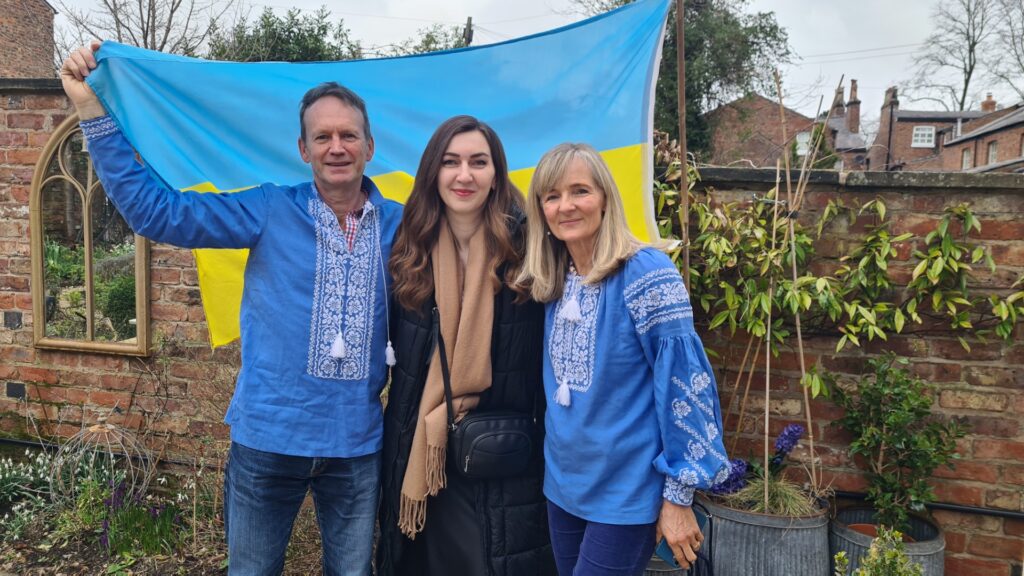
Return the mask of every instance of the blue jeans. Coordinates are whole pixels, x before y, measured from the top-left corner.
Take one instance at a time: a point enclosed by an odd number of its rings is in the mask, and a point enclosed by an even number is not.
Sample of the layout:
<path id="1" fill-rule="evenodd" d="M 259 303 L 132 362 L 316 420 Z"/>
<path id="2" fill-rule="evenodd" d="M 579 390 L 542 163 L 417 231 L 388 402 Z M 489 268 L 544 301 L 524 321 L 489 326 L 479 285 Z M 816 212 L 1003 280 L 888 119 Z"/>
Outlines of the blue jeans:
<path id="1" fill-rule="evenodd" d="M 559 576 L 637 576 L 642 574 L 652 556 L 655 543 L 655 524 L 629 525 L 614 525 L 588 521 L 572 514 L 549 501 L 547 506 L 551 540 Z"/>
<path id="2" fill-rule="evenodd" d="M 250 576 L 279 575 L 283 570 L 286 550 L 296 516 L 308 491 L 312 490 L 323 547 L 323 572 L 325 576 L 369 576 L 373 536 L 379 494 L 380 452 L 355 458 L 332 458 L 298 457 L 260 451 L 232 442 L 225 474 L 225 526 L 229 557 L 229 574 Z"/>

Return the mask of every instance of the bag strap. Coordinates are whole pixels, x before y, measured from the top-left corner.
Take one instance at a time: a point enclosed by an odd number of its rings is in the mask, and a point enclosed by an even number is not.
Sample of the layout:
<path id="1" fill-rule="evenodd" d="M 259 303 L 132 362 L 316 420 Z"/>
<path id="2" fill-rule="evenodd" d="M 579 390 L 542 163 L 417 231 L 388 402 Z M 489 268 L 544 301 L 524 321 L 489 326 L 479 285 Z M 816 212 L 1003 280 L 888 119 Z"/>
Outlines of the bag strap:
<path id="1" fill-rule="evenodd" d="M 456 429 L 454 418 L 454 413 L 450 377 L 450 372 L 447 358 L 446 349 L 440 328 L 439 310 L 435 307 L 432 312 L 433 318 L 432 326 L 435 344 L 437 346 L 440 358 L 444 387 L 446 406 L 447 404 L 447 415 L 448 427 L 451 432 Z"/>

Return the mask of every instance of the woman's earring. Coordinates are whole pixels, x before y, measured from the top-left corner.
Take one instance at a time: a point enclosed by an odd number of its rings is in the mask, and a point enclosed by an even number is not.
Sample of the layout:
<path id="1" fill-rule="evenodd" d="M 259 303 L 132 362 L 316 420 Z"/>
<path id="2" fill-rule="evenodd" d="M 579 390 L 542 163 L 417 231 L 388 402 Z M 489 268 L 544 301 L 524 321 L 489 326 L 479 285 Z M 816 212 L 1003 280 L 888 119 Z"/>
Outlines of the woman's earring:
<path id="1" fill-rule="evenodd" d="M 546 231 L 546 235 L 550 237 L 551 236 L 551 232 L 552 231 L 548 230 Z"/>

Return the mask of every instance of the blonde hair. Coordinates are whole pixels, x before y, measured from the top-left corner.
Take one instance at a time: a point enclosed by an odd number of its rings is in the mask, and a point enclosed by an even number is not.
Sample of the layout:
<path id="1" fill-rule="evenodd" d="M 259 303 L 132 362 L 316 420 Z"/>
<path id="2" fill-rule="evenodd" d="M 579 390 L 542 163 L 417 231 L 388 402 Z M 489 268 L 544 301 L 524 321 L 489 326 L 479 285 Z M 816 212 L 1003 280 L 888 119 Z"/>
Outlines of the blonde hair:
<path id="1" fill-rule="evenodd" d="M 532 298 L 539 302 L 548 302 L 561 298 L 570 257 L 566 245 L 550 233 L 544 214 L 542 202 L 545 193 L 555 188 L 565 175 L 573 161 L 578 159 L 586 165 L 595 183 L 604 195 L 605 207 L 595 244 L 591 270 L 584 279 L 585 284 L 596 284 L 620 269 L 624 262 L 645 244 L 633 236 L 628 227 L 622 200 L 609 168 L 596 150 L 588 144 L 576 143 L 562 143 L 545 153 L 539 162 L 532 179 L 526 205 L 527 221 L 526 252 L 517 283 L 530 292 Z"/>

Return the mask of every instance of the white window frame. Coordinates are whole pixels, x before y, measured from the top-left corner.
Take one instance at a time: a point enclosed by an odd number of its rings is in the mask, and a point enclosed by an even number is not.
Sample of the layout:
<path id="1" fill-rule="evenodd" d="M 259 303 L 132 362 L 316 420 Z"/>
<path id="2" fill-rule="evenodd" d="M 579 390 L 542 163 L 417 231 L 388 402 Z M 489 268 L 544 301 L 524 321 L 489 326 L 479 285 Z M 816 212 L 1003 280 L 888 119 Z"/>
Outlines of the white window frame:
<path id="1" fill-rule="evenodd" d="M 992 141 L 988 142 L 986 148 L 987 152 L 987 156 L 986 160 L 988 165 L 996 164 L 998 160 L 998 143 L 997 139 Z"/>
<path id="2" fill-rule="evenodd" d="M 911 146 L 913 148 L 931 148 L 935 147 L 935 133 L 936 131 L 934 126 L 921 125 L 913 127 Z"/>
<path id="3" fill-rule="evenodd" d="M 796 154 L 800 157 L 806 156 L 810 152 L 811 132 L 805 132 L 797 133 L 795 138 L 796 146 Z"/>
<path id="4" fill-rule="evenodd" d="M 967 170 L 973 167 L 972 163 L 973 161 L 972 154 L 972 150 L 969 148 L 963 148 L 961 152 L 961 170 Z"/>

